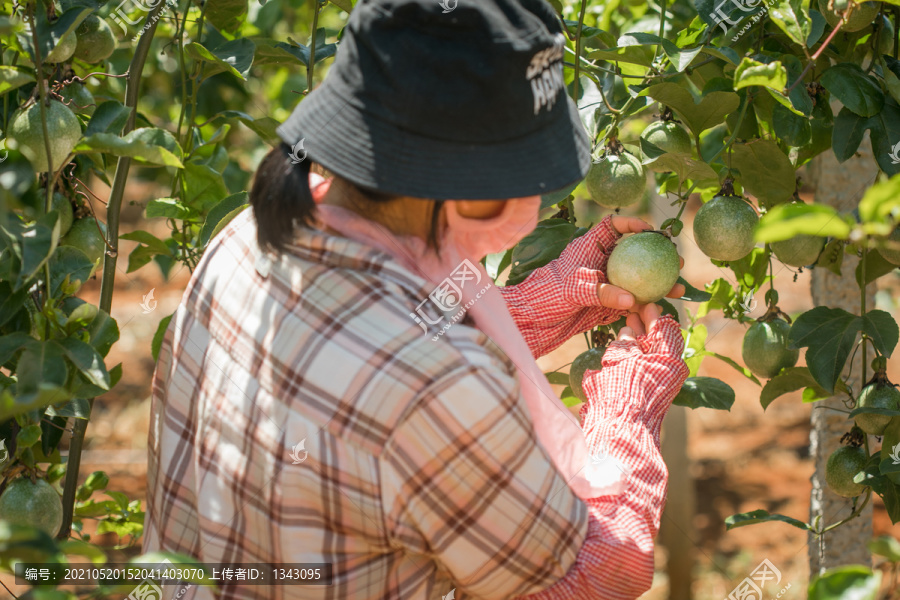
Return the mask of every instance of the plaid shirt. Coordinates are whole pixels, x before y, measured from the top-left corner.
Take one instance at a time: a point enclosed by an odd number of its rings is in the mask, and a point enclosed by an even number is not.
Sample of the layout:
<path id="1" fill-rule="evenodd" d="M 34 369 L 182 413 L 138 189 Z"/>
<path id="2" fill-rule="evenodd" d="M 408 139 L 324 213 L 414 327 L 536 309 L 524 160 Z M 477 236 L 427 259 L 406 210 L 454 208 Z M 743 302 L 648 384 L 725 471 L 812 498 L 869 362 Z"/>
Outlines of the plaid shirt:
<path id="1" fill-rule="evenodd" d="M 168 328 L 153 381 L 144 551 L 167 550 L 191 555 L 206 563 L 334 563 L 332 586 L 259 586 L 237 583 L 221 586 L 221 598 L 398 599 L 498 599 L 538 593 L 538 599 L 634 598 L 648 588 L 652 573 L 652 546 L 665 493 L 666 472 L 658 451 L 659 424 L 687 372 L 680 358 L 681 332 L 667 317 L 650 337 L 609 347 L 603 371 L 590 372 L 583 385 L 596 399 L 584 412 L 586 436 L 593 448 L 603 447 L 627 469 L 629 488 L 619 496 L 582 501 L 572 493 L 538 442 L 519 394 L 515 368 L 482 332 L 459 322 L 434 343 L 408 316 L 434 287 L 400 267 L 391 257 L 359 243 L 313 230 L 301 230 L 289 252 L 274 262 L 261 261 L 251 210 L 245 210 L 208 247 Z M 573 304 L 602 273 L 572 275 L 571 261 L 610 247 L 616 236 L 607 221 L 569 246 L 565 256 L 504 293 L 536 356 L 558 346 L 570 334 L 618 315 Z M 181 599 L 212 598 L 209 590 L 192 585 Z M 175 586 L 165 586 L 165 598 L 179 593 Z M 526 292 L 542 299 L 529 305 Z"/>

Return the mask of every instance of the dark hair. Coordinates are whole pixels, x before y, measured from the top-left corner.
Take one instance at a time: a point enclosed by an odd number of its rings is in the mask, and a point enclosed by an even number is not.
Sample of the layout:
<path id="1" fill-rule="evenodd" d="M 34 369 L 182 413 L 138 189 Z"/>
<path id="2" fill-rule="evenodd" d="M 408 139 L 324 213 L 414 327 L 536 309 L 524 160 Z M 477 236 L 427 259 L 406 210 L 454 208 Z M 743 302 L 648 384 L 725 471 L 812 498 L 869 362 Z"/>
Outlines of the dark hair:
<path id="1" fill-rule="evenodd" d="M 284 252 L 295 235 L 295 228 L 299 226 L 310 227 L 314 226 L 316 206 L 309 187 L 310 159 L 295 163 L 290 145 L 282 143 L 263 158 L 256 172 L 249 194 L 249 199 L 258 226 L 257 240 L 261 249 L 278 253 Z M 431 216 L 431 221 L 427 244 L 437 252 L 439 241 L 440 209 L 444 201 L 434 201 Z M 383 203 L 396 199 L 395 195 L 357 187 L 359 196 L 374 203 Z"/>

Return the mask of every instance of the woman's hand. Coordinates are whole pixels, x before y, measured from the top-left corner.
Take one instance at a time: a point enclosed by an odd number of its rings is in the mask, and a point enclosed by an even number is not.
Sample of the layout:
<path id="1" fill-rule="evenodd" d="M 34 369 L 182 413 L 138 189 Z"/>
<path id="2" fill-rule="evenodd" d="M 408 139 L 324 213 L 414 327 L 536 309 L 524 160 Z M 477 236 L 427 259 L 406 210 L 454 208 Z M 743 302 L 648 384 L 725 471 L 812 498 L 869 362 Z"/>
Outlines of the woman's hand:
<path id="1" fill-rule="evenodd" d="M 621 288 L 608 283 L 601 283 L 596 286 L 601 305 L 616 310 L 626 310 L 632 312 L 640 310 L 642 305 L 637 304 L 632 294 Z M 611 221 L 612 228 L 620 234 L 635 233 L 654 229 L 651 225 L 636 217 L 612 216 Z M 681 284 L 676 284 L 666 296 L 670 298 L 680 298 L 685 294 L 685 287 Z M 682 257 L 681 266 L 683 267 L 684 261 Z"/>

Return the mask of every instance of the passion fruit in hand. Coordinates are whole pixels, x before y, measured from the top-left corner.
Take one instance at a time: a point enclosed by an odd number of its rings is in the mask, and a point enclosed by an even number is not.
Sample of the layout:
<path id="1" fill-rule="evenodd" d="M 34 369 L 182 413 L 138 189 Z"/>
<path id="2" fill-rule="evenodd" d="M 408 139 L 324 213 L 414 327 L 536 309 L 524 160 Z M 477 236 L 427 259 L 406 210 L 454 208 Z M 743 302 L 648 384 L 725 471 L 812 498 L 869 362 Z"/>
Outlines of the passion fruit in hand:
<path id="1" fill-rule="evenodd" d="M 600 205 L 607 208 L 616 208 L 628 206 L 637 202 L 643 197 L 646 184 L 646 179 L 643 166 L 636 156 L 626 152 L 622 152 L 618 154 L 610 154 L 604 159 L 599 162 L 592 164 L 585 181 L 587 189 L 593 200 Z"/>
<path id="2" fill-rule="evenodd" d="M 619 241 L 610 255 L 607 265 L 607 276 L 610 283 L 631 293 L 640 304 L 657 302 L 668 294 L 677 281 L 680 268 L 680 259 L 675 246 L 669 238 L 662 234 L 654 232 L 643 232 L 628 236 Z"/>
<path id="3" fill-rule="evenodd" d="M 600 370 L 602 367 L 602 359 L 606 349 L 602 347 L 596 347 L 590 349 L 576 357 L 571 366 L 569 372 L 569 380 L 570 386 L 575 396 L 584 403 L 588 401 L 583 389 L 583 383 L 584 375 L 587 370 Z"/>
<path id="4" fill-rule="evenodd" d="M 26 476 L 12 481 L 0 496 L 0 519 L 11 523 L 26 524 L 41 530 L 51 536 L 56 536 L 62 523 L 62 504 L 60 496 L 50 484 L 43 480 L 39 479 L 34 483 Z"/>
<path id="5" fill-rule="evenodd" d="M 763 378 L 770 379 L 778 374 L 782 369 L 795 366 L 799 358 L 799 350 L 789 349 L 788 344 L 788 335 L 791 327 L 788 322 L 780 318 L 774 318 L 770 320 L 757 321 L 749 328 L 744 337 L 742 345 L 742 357 L 745 364 L 756 376 Z"/>
<path id="6" fill-rule="evenodd" d="M 832 453 L 826 464 L 826 484 L 837 494 L 843 497 L 851 498 L 857 496 L 863 492 L 867 486 L 853 481 L 855 475 L 864 469 L 868 459 L 865 451 L 862 447 L 842 446 Z"/>
<path id="7" fill-rule="evenodd" d="M 701 207 L 694 218 L 693 227 L 694 238 L 701 251 L 710 258 L 723 261 L 732 261 L 741 259 L 751 252 L 755 244 L 754 231 L 759 219 L 753 207 L 740 196 L 718 195 Z"/>

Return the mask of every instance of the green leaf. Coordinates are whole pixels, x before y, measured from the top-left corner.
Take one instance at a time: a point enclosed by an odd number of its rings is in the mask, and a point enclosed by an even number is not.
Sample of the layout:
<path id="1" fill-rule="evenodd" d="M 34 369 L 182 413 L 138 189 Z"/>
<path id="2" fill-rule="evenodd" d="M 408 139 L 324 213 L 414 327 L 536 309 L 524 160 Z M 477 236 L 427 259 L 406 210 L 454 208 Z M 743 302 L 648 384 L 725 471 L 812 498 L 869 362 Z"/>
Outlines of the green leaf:
<path id="1" fill-rule="evenodd" d="M 732 166 L 741 172 L 740 181 L 745 190 L 756 197 L 766 206 L 773 206 L 790 200 L 796 191 L 796 173 L 790 160 L 774 141 L 761 139 L 743 143 L 735 143 L 732 147 Z"/>
<path id="2" fill-rule="evenodd" d="M 213 26 L 218 30 L 231 33 L 236 32 L 244 21 L 247 13 L 248 3 L 246 0 L 207 0 L 207 4 L 204 8 L 206 17 Z"/>
<path id="3" fill-rule="evenodd" d="M 22 86 L 35 80 L 34 74 L 34 70 L 25 67 L 13 66 L 0 66 L 0 94 L 5 94 L 10 91 Z"/>
<path id="4" fill-rule="evenodd" d="M 859 203 L 858 208 L 861 221 L 865 223 L 874 222 L 886 222 L 892 228 L 896 217 L 900 215 L 900 176 L 896 175 L 886 181 L 878 182 L 868 188 Z"/>
<path id="5" fill-rule="evenodd" d="M 39 342 L 35 340 L 27 345 L 21 355 L 18 364 L 18 378 L 15 402 L 18 409 L 29 410 L 69 400 L 71 396 L 65 389 L 68 371 L 62 347 L 54 341 Z"/>
<path id="6" fill-rule="evenodd" d="M 682 277 L 679 276 L 677 282 L 681 284 L 685 287 L 685 294 L 679 299 L 694 302 L 708 302 L 712 297 L 710 293 L 698 289 L 693 286 Z"/>
<path id="7" fill-rule="evenodd" d="M 554 218 L 539 222 L 536 228 L 524 238 L 513 248 L 511 269 L 506 285 L 515 285 L 524 281 L 532 271 L 545 265 L 558 257 L 569 243 L 578 236 L 587 232 L 587 229 L 579 228 L 563 219 Z"/>
<path id="8" fill-rule="evenodd" d="M 31 447 L 39 441 L 41 434 L 41 427 L 36 424 L 31 424 L 21 429 L 16 436 L 16 441 L 17 455 L 21 456 L 21 453 L 26 449 Z"/>
<path id="9" fill-rule="evenodd" d="M 883 258 L 880 252 L 870 251 L 865 254 L 865 259 L 860 261 L 857 265 L 855 272 L 856 281 L 859 286 L 867 285 L 879 278 L 899 268 Z M 865 266 L 865 277 L 866 281 L 862 283 L 862 269 L 864 264 Z"/>
<path id="10" fill-rule="evenodd" d="M 860 565 L 851 565 L 827 570 L 809 584 L 808 600 L 843 600 L 847 599 L 860 600 L 877 600 L 881 579 L 881 571 L 874 572 L 867 567 Z"/>
<path id="11" fill-rule="evenodd" d="M 26 287 L 34 276 L 44 265 L 49 259 L 56 247 L 56 243 L 59 236 L 58 213 L 52 212 L 45 215 L 30 225 L 25 225 L 16 221 L 10 221 L 6 227 L 0 227 L 7 237 L 12 251 L 20 261 L 19 271 L 13 291 Z"/>
<path id="12" fill-rule="evenodd" d="M 570 386 L 566 386 L 560 394 L 561 400 L 566 407 L 576 406 L 582 403 L 580 399 L 575 396 Z"/>
<path id="13" fill-rule="evenodd" d="M 857 336 L 863 325 L 863 321 L 859 316 L 853 315 L 842 309 L 820 306 L 803 313 L 794 321 L 789 336 L 789 343 L 792 348 L 808 348 L 805 355 L 808 367 L 816 382 L 827 392 L 832 393 L 843 369 Z"/>
<path id="14" fill-rule="evenodd" d="M 72 538 L 63 541 L 59 543 L 59 547 L 62 552 L 67 555 L 83 556 L 89 559 L 92 564 L 98 565 L 105 564 L 107 560 L 105 552 L 99 547 L 93 544 Z"/>
<path id="15" fill-rule="evenodd" d="M 172 253 L 167 245 L 161 240 L 147 231 L 141 230 L 135 230 L 135 231 L 119 235 L 119 239 L 135 241 L 145 245 L 157 254 L 164 254 L 168 255 Z"/>
<path id="16" fill-rule="evenodd" d="M 768 18 L 794 42 L 805 47 L 812 28 L 812 24 L 800 0 L 768 0 L 769 4 Z"/>
<path id="17" fill-rule="evenodd" d="M 175 313 L 169 315 L 161 320 L 153 337 L 151 345 L 151 352 L 154 361 L 157 361 L 159 357 L 159 352 L 167 329 L 171 320 Z"/>
<path id="18" fill-rule="evenodd" d="M 646 91 L 650 97 L 674 110 L 687 125 L 695 135 L 709 128 L 724 122 L 725 116 L 738 108 L 740 103 L 740 98 L 735 92 L 713 91 L 708 93 L 697 103 L 687 89 L 675 83 L 667 82 L 650 86 Z"/>
<path id="19" fill-rule="evenodd" d="M 727 384 L 717 379 L 709 377 L 689 377 L 674 400 L 673 404 L 694 409 L 704 407 L 719 410 L 730 410 L 735 400 L 734 390 Z"/>
<path id="20" fill-rule="evenodd" d="M 885 100 L 883 92 L 877 83 L 871 78 L 855 63 L 846 62 L 834 65 L 823 72 L 820 78 L 820 83 L 849 110 L 862 117 L 870 117 L 876 115 L 884 106 Z"/>
<path id="21" fill-rule="evenodd" d="M 867 544 L 868 549 L 874 554 L 885 557 L 889 562 L 900 563 L 900 541 L 889 535 L 883 535 L 870 541 Z"/>
<path id="22" fill-rule="evenodd" d="M 800 234 L 846 239 L 849 235 L 851 229 L 849 219 L 841 215 L 831 206 L 815 204 L 791 203 L 777 206 L 767 213 L 760 221 L 755 232 L 756 241 L 770 243 L 790 239 Z"/>
<path id="23" fill-rule="evenodd" d="M 97 106 L 89 122 L 84 134 L 86 137 L 99 133 L 106 133 L 118 136 L 121 132 L 132 110 L 115 100 L 110 100 L 101 103 Z"/>
<path id="24" fill-rule="evenodd" d="M 621 47 L 636 46 L 661 45 L 666 55 L 677 72 L 681 72 L 686 69 L 703 48 L 702 44 L 693 48 L 680 48 L 672 42 L 653 34 L 647 33 L 637 32 L 635 33 L 628 33 L 620 37 L 617 42 L 617 46 Z"/>
<path id="25" fill-rule="evenodd" d="M 226 71 L 241 79 L 246 81 L 246 76 L 253 62 L 255 44 L 249 39 L 243 37 L 223 43 L 211 51 L 199 43 L 191 42 L 184 47 L 186 54 L 196 60 L 204 61 L 209 65 L 204 74 L 208 77 L 219 72 Z"/>
<path id="26" fill-rule="evenodd" d="M 139 128 L 122 137 L 108 133 L 98 133 L 82 139 L 75 148 L 75 153 L 86 153 L 97 152 L 133 158 L 139 162 L 164 166 L 183 167 L 181 160 L 170 148 L 178 148 L 177 143 L 171 133 L 161 129 L 151 128 Z M 176 151 L 180 154 L 180 149 Z"/>
<path id="27" fill-rule="evenodd" d="M 247 113 L 235 110 L 227 110 L 221 112 L 214 116 L 212 120 L 225 119 L 238 121 L 250 129 L 266 142 L 271 142 L 281 141 L 277 134 L 276 130 L 280 123 L 271 117 L 266 117 L 255 119 Z"/>
<path id="28" fill-rule="evenodd" d="M 48 407 L 47 414 L 53 417 L 70 417 L 84 419 L 89 419 L 91 411 L 89 403 L 87 399 L 79 398 L 75 398 L 59 407 Z"/>
<path id="29" fill-rule="evenodd" d="M 752 86 L 763 86 L 779 91 L 784 90 L 787 86 L 787 71 L 780 61 L 775 61 L 767 64 L 745 57 L 735 71 L 734 76 L 734 90 Z"/>
<path id="30" fill-rule="evenodd" d="M 843 162 L 854 156 L 861 143 L 866 130 L 870 128 L 870 119 L 860 117 L 845 107 L 840 110 L 834 121 L 832 140 L 833 151 L 838 161 Z"/>
<path id="31" fill-rule="evenodd" d="M 240 210 L 248 205 L 248 196 L 247 192 L 240 192 L 225 198 L 210 210 L 207 216 L 200 233 L 200 244 L 205 247 L 215 232 L 221 230 Z"/>
<path id="32" fill-rule="evenodd" d="M 556 385 L 564 385 L 564 386 L 569 384 L 569 377 L 567 373 L 557 371 L 552 372 L 544 373 L 549 383 Z"/>
<path id="33" fill-rule="evenodd" d="M 147 218 L 167 218 L 183 220 L 188 219 L 195 216 L 196 212 L 187 207 L 178 198 L 160 198 L 149 201 L 144 213 Z M 170 254 L 167 246 L 165 254 Z"/>
<path id="34" fill-rule="evenodd" d="M 67 277 L 70 282 L 79 281 L 83 283 L 88 280 L 94 265 L 82 251 L 70 246 L 58 246 L 49 262 L 51 285 L 54 294 L 58 294 Z"/>
<path id="35" fill-rule="evenodd" d="M 811 530 L 811 527 L 806 523 L 797 519 L 780 514 L 770 513 L 763 509 L 731 515 L 725 519 L 726 527 L 726 532 L 736 528 L 766 522 L 781 522 L 786 523 L 805 531 Z"/>
<path id="36" fill-rule="evenodd" d="M 812 127 L 809 119 L 804 116 L 799 116 L 780 104 L 776 104 L 773 109 L 772 118 L 772 126 L 777 137 L 790 146 L 796 147 L 800 147 L 808 143 L 811 139 Z"/>
<path id="37" fill-rule="evenodd" d="M 224 198 L 230 195 L 225 183 L 222 174 L 210 166 L 192 161 L 186 165 L 184 173 L 184 181 L 187 195 L 184 199 L 184 204 L 202 213 L 210 210 Z"/>
<path id="38" fill-rule="evenodd" d="M 827 393 L 822 387 L 818 385 L 807 367 L 789 367 L 784 369 L 780 374 L 769 380 L 763 388 L 760 395 L 760 402 L 764 411 L 776 399 L 785 394 L 804 388 L 812 388 L 823 397 L 828 397 Z"/>
<path id="39" fill-rule="evenodd" d="M 878 351 L 886 357 L 890 358 L 900 336 L 900 330 L 897 323 L 890 314 L 882 310 L 875 309 L 867 312 L 862 319 L 862 331 L 867 334 L 872 341 Z"/>
<path id="40" fill-rule="evenodd" d="M 0 337 L 0 365 L 3 365 L 13 357 L 15 353 L 22 349 L 27 345 L 34 341 L 34 338 L 23 332 L 14 332 L 7 335 Z"/>
<path id="41" fill-rule="evenodd" d="M 88 329 L 90 344 L 102 356 L 106 356 L 110 348 L 119 338 L 119 331 L 117 323 L 109 314 L 100 309 L 97 316 L 91 323 Z"/>
<path id="42" fill-rule="evenodd" d="M 638 65 L 649 68 L 652 64 L 654 56 L 654 52 L 651 48 L 643 46 L 625 46 L 627 47 L 593 50 L 586 55 L 588 59 L 597 60 L 620 63 L 619 62 Z"/>
<path id="43" fill-rule="evenodd" d="M 659 171 L 672 172 L 678 177 L 679 183 L 689 179 L 696 182 L 705 181 L 718 181 L 718 174 L 706 162 L 694 159 L 686 154 L 664 153 L 652 158 L 644 159 L 643 164 L 653 164 Z M 641 139 L 642 149 L 652 145 Z M 644 156 L 648 156 L 647 151 Z"/>
<path id="44" fill-rule="evenodd" d="M 349 14 L 352 10 L 353 7 L 350 0 L 330 0 L 330 2 L 340 8 L 345 12 Z M 561 8 L 556 12 L 562 12 Z"/>
<path id="45" fill-rule="evenodd" d="M 64 348 L 67 357 L 87 380 L 94 385 L 106 390 L 110 388 L 110 379 L 102 357 L 92 346 L 74 337 L 59 339 L 59 344 Z"/>
<path id="46" fill-rule="evenodd" d="M 743 375 L 748 379 L 757 385 L 761 385 L 759 379 L 747 368 L 742 366 L 729 357 L 718 353 L 705 350 L 702 354 L 705 356 L 711 356 L 727 364 Z"/>

